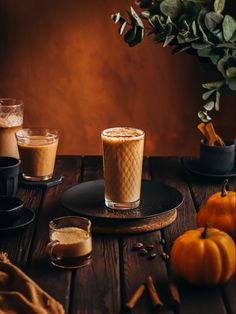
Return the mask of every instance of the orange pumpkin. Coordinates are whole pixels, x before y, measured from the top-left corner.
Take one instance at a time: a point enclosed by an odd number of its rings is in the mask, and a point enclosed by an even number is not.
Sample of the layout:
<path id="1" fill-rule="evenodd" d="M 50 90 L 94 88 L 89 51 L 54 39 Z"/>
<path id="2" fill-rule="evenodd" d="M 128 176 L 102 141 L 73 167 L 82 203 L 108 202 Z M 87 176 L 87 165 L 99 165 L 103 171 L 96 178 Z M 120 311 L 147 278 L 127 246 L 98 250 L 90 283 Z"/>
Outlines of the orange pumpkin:
<path id="1" fill-rule="evenodd" d="M 222 191 L 214 194 L 210 197 L 203 208 L 201 208 L 197 215 L 197 224 L 200 228 L 206 225 L 206 224 L 210 227 L 214 227 L 226 232 L 230 235 L 236 240 L 236 192 L 225 190 L 229 180 L 225 180 L 222 187 Z"/>
<path id="2" fill-rule="evenodd" d="M 235 271 L 236 263 L 236 250 L 234 240 L 226 233 L 214 228 L 200 228 L 188 231 L 176 239 L 171 250 L 171 262 L 174 273 L 178 276 L 193 284 L 200 285 L 211 285 L 223 283 L 229 280 Z"/>

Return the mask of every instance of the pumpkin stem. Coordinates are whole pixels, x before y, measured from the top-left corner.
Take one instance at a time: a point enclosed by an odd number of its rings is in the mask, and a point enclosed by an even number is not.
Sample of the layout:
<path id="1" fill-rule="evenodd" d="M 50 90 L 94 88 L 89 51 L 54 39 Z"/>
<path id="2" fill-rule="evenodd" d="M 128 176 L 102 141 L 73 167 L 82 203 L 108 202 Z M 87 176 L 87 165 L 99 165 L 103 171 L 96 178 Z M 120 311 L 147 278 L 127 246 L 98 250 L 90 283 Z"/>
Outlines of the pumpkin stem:
<path id="1" fill-rule="evenodd" d="M 206 224 L 203 231 L 201 235 L 201 238 L 204 239 L 208 238 L 208 225 Z"/>
<path id="2" fill-rule="evenodd" d="M 223 197 L 227 196 L 227 191 L 226 187 L 227 187 L 229 181 L 226 179 L 225 178 L 223 185 L 222 184 L 221 196 Z"/>

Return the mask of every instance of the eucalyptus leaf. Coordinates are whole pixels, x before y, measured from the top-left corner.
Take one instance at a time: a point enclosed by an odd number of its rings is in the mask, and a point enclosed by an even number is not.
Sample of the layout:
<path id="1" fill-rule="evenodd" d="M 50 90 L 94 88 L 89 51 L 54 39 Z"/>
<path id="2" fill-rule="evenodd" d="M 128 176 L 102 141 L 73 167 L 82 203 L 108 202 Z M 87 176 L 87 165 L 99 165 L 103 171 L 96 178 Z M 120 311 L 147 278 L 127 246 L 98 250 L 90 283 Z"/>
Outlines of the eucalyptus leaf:
<path id="1" fill-rule="evenodd" d="M 186 20 L 184 18 L 183 22 L 183 26 L 188 32 L 190 29 L 190 28 Z"/>
<path id="2" fill-rule="evenodd" d="M 132 6 L 130 8 L 130 12 L 133 17 L 136 21 L 138 26 L 141 26 L 139 27 L 144 28 L 143 22 L 142 21 L 138 14 L 136 13 Z"/>
<path id="3" fill-rule="evenodd" d="M 206 83 L 202 84 L 202 86 L 203 88 L 211 90 L 209 89 L 217 89 L 217 90 L 221 88 L 223 86 L 224 82 L 225 81 L 218 81 L 214 82 Z"/>
<path id="4" fill-rule="evenodd" d="M 160 11 L 166 16 L 171 16 L 169 17 L 174 18 L 178 16 L 180 12 L 182 7 L 182 3 L 181 0 L 163 0 L 160 4 Z"/>
<path id="5" fill-rule="evenodd" d="M 211 117 L 206 113 L 208 112 L 201 111 L 199 113 L 198 111 L 198 116 L 202 122 L 206 123 L 210 121 L 211 121 Z"/>
<path id="6" fill-rule="evenodd" d="M 230 78 L 236 77 L 236 67 L 229 67 L 226 71 L 226 75 L 229 79 Z"/>
<path id="7" fill-rule="evenodd" d="M 151 18 L 150 17 L 150 12 L 148 11 L 142 11 L 141 13 L 141 17 L 145 19 Z"/>
<path id="8" fill-rule="evenodd" d="M 224 9 L 225 5 L 225 0 L 215 0 L 214 3 L 214 11 L 217 13 L 222 13 Z"/>
<path id="9" fill-rule="evenodd" d="M 220 58 L 220 56 L 218 55 L 213 55 L 211 56 L 210 57 L 211 61 L 215 66 L 217 64 Z"/>
<path id="10" fill-rule="evenodd" d="M 149 22 L 153 28 L 157 30 L 161 28 L 162 29 L 166 28 L 165 27 L 165 23 L 164 25 L 159 16 L 160 15 L 155 14 L 157 15 L 152 16 L 149 20 Z"/>
<path id="11" fill-rule="evenodd" d="M 230 42 L 235 44 L 236 42 L 236 30 L 230 40 Z M 234 47 L 234 49 L 235 49 L 235 48 Z"/>
<path id="12" fill-rule="evenodd" d="M 172 49 L 172 54 L 177 54 L 181 52 L 185 51 L 191 48 L 191 45 L 185 44 L 181 44 L 183 45 L 176 46 L 176 47 Z"/>
<path id="13" fill-rule="evenodd" d="M 213 89 L 209 90 L 202 95 L 202 99 L 206 101 L 214 92 L 215 94 L 216 89 Z"/>
<path id="14" fill-rule="evenodd" d="M 124 31 L 127 24 L 126 20 L 120 27 L 119 30 L 119 34 L 122 35 Z"/>
<path id="15" fill-rule="evenodd" d="M 214 101 L 211 101 L 209 102 L 203 106 L 206 111 L 210 111 L 214 108 L 215 104 Z"/>
<path id="16" fill-rule="evenodd" d="M 172 21 L 169 15 L 166 20 L 166 24 L 172 23 Z"/>
<path id="17" fill-rule="evenodd" d="M 225 15 L 222 26 L 223 28 L 223 34 L 225 41 L 229 41 L 233 35 L 236 29 L 236 23 L 234 19 L 234 18 L 229 15 Z"/>
<path id="18" fill-rule="evenodd" d="M 166 24 L 165 31 L 168 35 L 171 35 L 173 27 L 171 23 L 167 23 L 169 24 Z"/>
<path id="19" fill-rule="evenodd" d="M 119 12 L 114 14 L 113 15 L 112 13 L 111 18 L 114 22 L 116 24 L 122 20 L 123 23 L 125 21 L 121 16 Z"/>
<path id="20" fill-rule="evenodd" d="M 168 35 L 170 36 L 166 36 L 165 43 L 164 41 L 163 47 L 165 47 L 169 45 L 175 38 L 175 35 Z"/>
<path id="21" fill-rule="evenodd" d="M 220 14 L 215 12 L 210 12 L 205 15 L 205 24 L 207 28 L 211 31 L 214 31 L 217 26 L 223 21 L 223 15 Z"/>
<path id="22" fill-rule="evenodd" d="M 210 48 L 212 45 L 208 43 L 192 43 L 192 48 L 195 49 L 199 50 L 204 49 Z"/>
<path id="23" fill-rule="evenodd" d="M 192 23 L 192 28 L 193 34 L 196 38 L 197 34 L 197 30 L 196 23 L 195 19 Z"/>
<path id="24" fill-rule="evenodd" d="M 232 49 L 236 49 L 236 44 L 230 43 L 221 43 L 223 44 L 219 44 L 215 47 L 220 48 L 222 48 L 229 49 L 227 48 Z"/>
<path id="25" fill-rule="evenodd" d="M 223 34 L 222 30 L 217 28 L 217 29 L 212 32 L 211 32 L 214 37 L 217 38 L 218 42 L 215 43 L 217 44 L 224 41 Z"/>
<path id="26" fill-rule="evenodd" d="M 228 84 L 231 90 L 236 91 L 236 78 L 232 78 L 234 79 L 230 79 L 228 82 Z"/>
<path id="27" fill-rule="evenodd" d="M 184 35 L 179 33 L 177 36 L 178 45 L 179 44 L 184 44 L 185 42 L 185 37 L 183 36 Z"/>
<path id="28" fill-rule="evenodd" d="M 202 38 L 204 42 L 208 42 L 208 38 L 203 28 L 204 26 L 204 18 L 207 12 L 206 9 L 202 9 L 199 13 L 197 20 L 198 27 L 202 35 Z"/>
<path id="29" fill-rule="evenodd" d="M 212 51 L 212 49 L 211 48 L 207 48 L 205 49 L 201 49 L 197 50 L 197 52 L 198 56 L 202 57 L 206 58 L 204 57 L 210 58 Z"/>
<path id="30" fill-rule="evenodd" d="M 187 35 L 189 36 L 185 37 L 185 42 L 188 43 L 192 43 L 199 40 L 199 37 L 192 37 L 191 35 Z"/>
<path id="31" fill-rule="evenodd" d="M 220 94 L 218 90 L 216 93 L 215 108 L 215 110 L 218 111 L 220 110 Z"/>

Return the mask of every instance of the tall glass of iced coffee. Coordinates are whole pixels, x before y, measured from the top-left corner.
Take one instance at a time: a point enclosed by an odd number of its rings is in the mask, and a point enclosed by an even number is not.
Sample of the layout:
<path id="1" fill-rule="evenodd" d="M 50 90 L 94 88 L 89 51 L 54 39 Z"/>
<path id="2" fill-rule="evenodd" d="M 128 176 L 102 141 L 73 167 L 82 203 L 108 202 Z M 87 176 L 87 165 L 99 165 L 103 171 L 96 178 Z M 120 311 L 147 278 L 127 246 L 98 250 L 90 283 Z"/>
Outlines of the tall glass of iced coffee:
<path id="1" fill-rule="evenodd" d="M 138 129 L 126 127 L 117 127 L 104 130 L 101 135 L 103 144 L 103 161 L 105 185 L 105 205 L 110 208 L 115 209 L 128 209 L 137 208 L 140 203 L 140 196 L 142 172 L 143 153 L 144 145 L 144 137 L 145 135 L 143 131 Z"/>
<path id="2" fill-rule="evenodd" d="M 23 121 L 23 102 L 19 100 L 10 98 L 0 98 L 0 156 L 7 156 L 12 157 L 19 158 L 19 155 L 16 141 L 15 134 L 18 130 L 22 129 Z"/>

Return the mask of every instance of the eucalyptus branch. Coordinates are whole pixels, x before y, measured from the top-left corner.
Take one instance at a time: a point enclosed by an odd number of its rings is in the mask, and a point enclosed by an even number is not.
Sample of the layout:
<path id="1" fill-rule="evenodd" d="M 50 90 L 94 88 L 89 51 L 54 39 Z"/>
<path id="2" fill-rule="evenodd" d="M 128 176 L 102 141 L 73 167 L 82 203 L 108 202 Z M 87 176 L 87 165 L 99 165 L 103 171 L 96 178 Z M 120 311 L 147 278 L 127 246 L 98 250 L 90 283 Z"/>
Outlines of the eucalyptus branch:
<path id="1" fill-rule="evenodd" d="M 210 70 L 215 72 L 219 76 L 219 81 L 206 83 L 202 85 L 205 90 L 202 96 L 203 101 L 206 101 L 202 111 L 198 113 L 199 118 L 206 123 L 211 119 L 209 112 L 214 109 L 219 112 L 220 104 L 220 96 L 228 92 L 232 94 L 236 94 L 236 22 L 232 16 L 223 14 L 226 0 L 140 0 L 135 2 L 142 11 L 138 14 L 131 6 L 126 19 L 118 13 L 112 15 L 112 20 L 116 23 L 120 23 L 119 33 L 124 36 L 124 40 L 131 48 L 142 42 L 143 38 L 149 36 L 153 36 L 156 43 L 162 43 L 164 48 L 169 45 L 173 47 L 172 52 L 174 54 L 185 51 L 189 53 L 197 55 L 202 63 Z"/>

